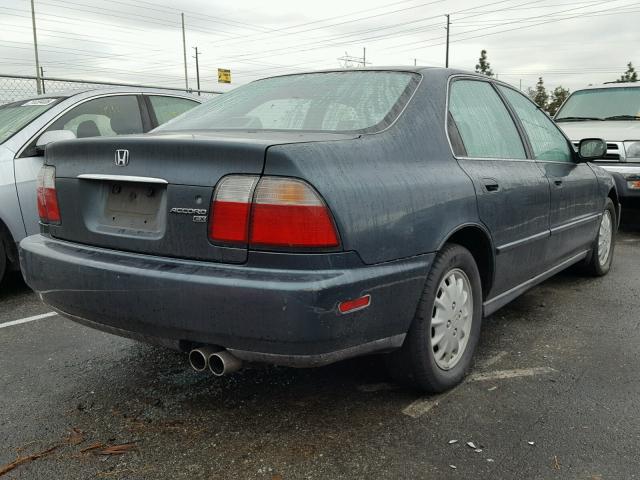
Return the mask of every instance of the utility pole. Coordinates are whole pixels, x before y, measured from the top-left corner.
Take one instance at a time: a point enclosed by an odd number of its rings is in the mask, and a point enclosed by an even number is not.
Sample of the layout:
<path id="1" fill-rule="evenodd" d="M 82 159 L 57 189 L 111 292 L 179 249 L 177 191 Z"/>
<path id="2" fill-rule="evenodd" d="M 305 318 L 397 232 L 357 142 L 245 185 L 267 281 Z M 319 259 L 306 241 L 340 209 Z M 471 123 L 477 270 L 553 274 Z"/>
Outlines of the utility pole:
<path id="1" fill-rule="evenodd" d="M 449 42 L 450 36 L 450 15 L 446 14 L 447 23 L 446 30 L 446 56 L 445 67 L 448 68 L 449 66 L 449 46 L 450 40 Z"/>
<path id="2" fill-rule="evenodd" d="M 44 70 L 42 66 L 40 66 L 41 79 L 42 93 L 42 94 L 46 94 L 44 78 Z"/>
<path id="3" fill-rule="evenodd" d="M 182 32 L 183 48 L 184 71 L 185 81 L 185 88 L 187 92 L 189 91 L 188 80 L 187 62 L 186 45 L 185 26 L 184 17 L 184 13 L 181 13 Z"/>
<path id="4" fill-rule="evenodd" d="M 38 49 L 37 41 L 36 24 L 35 15 L 34 0 L 31 0 L 31 7 L 32 21 L 33 35 L 35 55 L 36 77 L 36 81 L 37 93 L 39 96 L 42 92 L 41 83 L 41 74 L 39 62 Z"/>
<path id="5" fill-rule="evenodd" d="M 363 67 L 366 67 L 366 47 L 363 47 L 363 63 L 362 61 Z"/>
<path id="6" fill-rule="evenodd" d="M 196 62 L 196 71 L 198 96 L 200 96 L 201 95 L 200 90 L 200 85 L 199 64 L 199 55 L 203 52 L 198 52 L 198 47 L 193 47 L 195 51 L 195 56 L 192 58 L 195 58 Z"/>
<path id="7" fill-rule="evenodd" d="M 519 82 L 520 87 L 519 88 L 521 92 L 522 90 L 522 79 L 520 79 Z"/>
<path id="8" fill-rule="evenodd" d="M 417 66 L 417 60 L 418 59 L 414 58 L 414 66 Z"/>

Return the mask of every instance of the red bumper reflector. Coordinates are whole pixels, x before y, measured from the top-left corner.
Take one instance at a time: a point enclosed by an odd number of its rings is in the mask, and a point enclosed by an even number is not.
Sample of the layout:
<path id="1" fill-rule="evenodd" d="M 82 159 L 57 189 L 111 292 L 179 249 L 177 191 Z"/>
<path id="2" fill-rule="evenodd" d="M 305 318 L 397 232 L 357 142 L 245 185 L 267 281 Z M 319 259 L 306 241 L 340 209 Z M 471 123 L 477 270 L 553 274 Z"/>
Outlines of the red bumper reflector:
<path id="1" fill-rule="evenodd" d="M 369 306 L 371 302 L 371 296 L 368 294 L 359 298 L 345 301 L 339 303 L 338 308 L 340 313 L 344 314 L 363 309 Z"/>

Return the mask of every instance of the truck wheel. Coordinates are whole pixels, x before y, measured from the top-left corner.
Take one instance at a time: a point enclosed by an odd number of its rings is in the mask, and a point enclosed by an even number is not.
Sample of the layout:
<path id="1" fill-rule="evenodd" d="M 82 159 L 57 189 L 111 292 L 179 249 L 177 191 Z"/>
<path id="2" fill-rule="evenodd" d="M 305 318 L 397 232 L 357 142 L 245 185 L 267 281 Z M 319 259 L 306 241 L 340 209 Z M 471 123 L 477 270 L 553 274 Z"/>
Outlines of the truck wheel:
<path id="1" fill-rule="evenodd" d="M 427 278 L 424 290 L 417 311 L 402 348 L 390 355 L 391 374 L 397 379 L 423 391 L 437 393 L 450 389 L 462 381 L 470 366 L 479 339 L 482 317 L 482 290 L 479 272 L 474 259 L 470 252 L 463 247 L 455 244 L 448 244 L 437 255 Z"/>
<path id="2" fill-rule="evenodd" d="M 584 266 L 587 273 L 594 276 L 604 276 L 609 272 L 612 263 L 617 232 L 617 219 L 615 206 L 610 198 L 607 198 L 596 238 L 594 241 L 591 254 Z"/>

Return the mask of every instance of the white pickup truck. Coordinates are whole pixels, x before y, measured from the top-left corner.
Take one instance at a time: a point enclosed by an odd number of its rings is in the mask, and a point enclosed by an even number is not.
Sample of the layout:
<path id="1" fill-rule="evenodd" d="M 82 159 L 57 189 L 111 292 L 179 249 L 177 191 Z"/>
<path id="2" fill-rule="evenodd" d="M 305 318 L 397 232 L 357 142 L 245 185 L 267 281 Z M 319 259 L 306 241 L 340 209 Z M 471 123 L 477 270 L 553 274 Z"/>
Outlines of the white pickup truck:
<path id="1" fill-rule="evenodd" d="M 612 174 L 616 181 L 619 196 L 625 199 L 640 198 L 640 82 L 636 83 L 614 83 L 575 91 L 567 100 L 555 115 L 555 120 L 575 145 L 583 138 L 601 138 L 607 141 L 607 153 L 605 158 L 597 163 Z"/>

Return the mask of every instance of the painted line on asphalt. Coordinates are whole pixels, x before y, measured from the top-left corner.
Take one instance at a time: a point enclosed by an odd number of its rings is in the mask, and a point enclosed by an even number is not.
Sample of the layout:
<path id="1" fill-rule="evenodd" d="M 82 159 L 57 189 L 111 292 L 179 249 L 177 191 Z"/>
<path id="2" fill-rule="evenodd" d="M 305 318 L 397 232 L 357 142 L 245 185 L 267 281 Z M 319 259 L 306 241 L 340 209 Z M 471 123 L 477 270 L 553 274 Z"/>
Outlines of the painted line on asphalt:
<path id="1" fill-rule="evenodd" d="M 461 386 L 468 382 L 490 381 L 533 376 L 553 373 L 557 371 L 549 367 L 535 367 L 533 368 L 506 370 L 472 374 L 463 383 L 451 390 L 443 394 L 421 398 L 416 400 L 403 409 L 402 413 L 413 418 L 418 418 L 429 412 L 440 404 L 440 402 L 449 396 Z M 501 359 L 504 356 L 499 354 Z"/>
<path id="2" fill-rule="evenodd" d="M 508 351 L 500 351 L 495 355 L 480 363 L 480 368 L 483 369 L 487 369 L 500 361 L 504 356 L 508 355 Z"/>
<path id="3" fill-rule="evenodd" d="M 418 418 L 424 415 L 439 405 L 439 403 L 453 393 L 460 385 L 445 393 L 438 395 L 419 399 L 413 402 L 403 409 L 402 413 L 413 418 Z"/>
<path id="4" fill-rule="evenodd" d="M 59 315 L 55 312 L 49 312 L 44 314 L 33 316 L 25 318 L 0 324 L 0 329 L 12 326 L 18 325 L 35 321 Z"/>
<path id="5" fill-rule="evenodd" d="M 553 373 L 557 371 L 552 368 L 548 367 L 533 367 L 535 368 L 520 369 L 496 371 L 493 372 L 472 374 L 467 380 L 473 382 L 478 381 L 489 381 L 523 377 L 533 376 Z"/>

